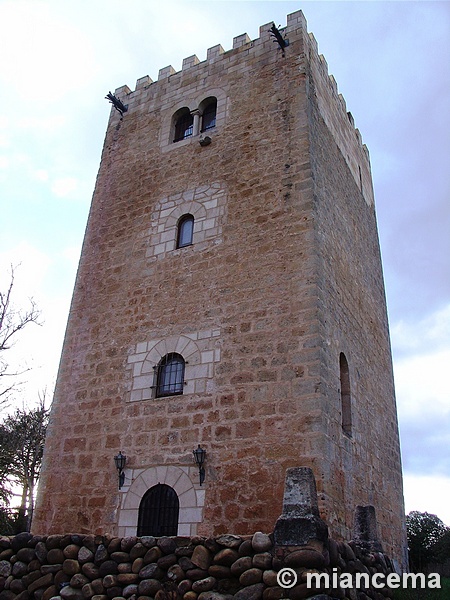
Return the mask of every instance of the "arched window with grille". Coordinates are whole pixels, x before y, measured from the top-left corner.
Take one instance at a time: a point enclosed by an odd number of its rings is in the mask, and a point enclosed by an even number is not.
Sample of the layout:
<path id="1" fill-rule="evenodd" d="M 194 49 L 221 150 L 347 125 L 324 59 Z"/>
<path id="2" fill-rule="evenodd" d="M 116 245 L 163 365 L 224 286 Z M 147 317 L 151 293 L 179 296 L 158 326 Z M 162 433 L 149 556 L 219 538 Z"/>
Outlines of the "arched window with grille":
<path id="1" fill-rule="evenodd" d="M 179 507 L 179 499 L 177 494 L 173 488 L 165 484 L 158 484 L 152 487 L 144 494 L 139 507 L 137 537 L 148 536 L 160 537 L 163 536 L 176 536 L 178 531 Z"/>
<path id="2" fill-rule="evenodd" d="M 193 236 L 194 218 L 191 214 L 186 214 L 181 217 L 178 222 L 177 239 L 177 243 L 176 247 L 181 248 L 192 244 L 193 240 Z"/>
<path id="3" fill-rule="evenodd" d="M 348 362 L 344 354 L 342 352 L 339 357 L 340 369 L 340 390 L 341 402 L 342 424 L 342 430 L 346 435 L 351 436 L 352 434 L 352 422 L 351 399 L 350 383 Z"/>
<path id="4" fill-rule="evenodd" d="M 201 103 L 200 108 L 202 112 L 201 128 L 201 132 L 206 131 L 215 127 L 216 123 L 217 103 L 217 98 L 213 97 L 209 97 Z"/>
<path id="5" fill-rule="evenodd" d="M 157 367 L 156 380 L 156 397 L 160 397 L 181 394 L 183 393 L 185 362 L 181 355 L 176 353 L 169 353 L 163 357 Z"/>
<path id="6" fill-rule="evenodd" d="M 184 107 L 176 112 L 174 116 L 174 133 L 173 142 L 177 142 L 192 136 L 193 134 L 193 117 L 188 107 Z"/>

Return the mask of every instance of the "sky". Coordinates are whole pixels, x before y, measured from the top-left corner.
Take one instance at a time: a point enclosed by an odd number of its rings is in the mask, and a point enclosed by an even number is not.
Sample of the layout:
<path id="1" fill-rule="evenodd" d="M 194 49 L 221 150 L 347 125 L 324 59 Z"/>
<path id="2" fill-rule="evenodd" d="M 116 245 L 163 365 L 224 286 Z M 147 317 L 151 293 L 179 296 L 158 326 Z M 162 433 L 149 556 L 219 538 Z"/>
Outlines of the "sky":
<path id="1" fill-rule="evenodd" d="M 416 1 L 319 2 L 136 0 L 0 0 L 0 290 L 7 287 L 9 265 L 16 265 L 14 300 L 17 307 L 25 307 L 32 296 L 42 310 L 41 326 L 29 325 L 7 356 L 12 368 L 32 369 L 22 376 L 15 402 L 33 404 L 45 387 L 50 397 L 54 385 L 76 271 L 110 109 L 105 94 L 125 84 L 134 89 L 136 80 L 148 74 L 156 82 L 159 69 L 170 65 L 180 71 L 183 58 L 196 54 L 205 61 L 207 49 L 220 43 L 226 51 L 232 48 L 233 38 L 245 32 L 254 40 L 259 34 L 259 26 L 273 21 L 278 26 L 286 26 L 286 14 L 302 10 L 343 96 L 370 151 L 390 325 L 403 460 L 406 511 L 417 510 L 436 514 L 450 527 L 450 254 L 450 2 Z"/>

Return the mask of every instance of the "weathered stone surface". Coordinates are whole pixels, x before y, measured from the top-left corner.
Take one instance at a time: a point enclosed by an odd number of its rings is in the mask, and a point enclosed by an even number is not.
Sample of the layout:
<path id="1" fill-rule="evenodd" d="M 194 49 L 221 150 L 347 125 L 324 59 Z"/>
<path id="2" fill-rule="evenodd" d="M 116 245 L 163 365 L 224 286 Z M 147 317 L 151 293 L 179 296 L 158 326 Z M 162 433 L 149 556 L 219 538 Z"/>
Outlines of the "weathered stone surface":
<path id="1" fill-rule="evenodd" d="M 208 571 L 203 569 L 197 568 L 198 569 L 193 569 L 186 571 L 186 576 L 193 581 L 194 581 L 206 578 L 208 575 Z"/>
<path id="2" fill-rule="evenodd" d="M 117 576 L 115 575 L 107 575 L 103 577 L 102 582 L 105 589 L 111 588 L 117 586 Z"/>
<path id="3" fill-rule="evenodd" d="M 178 563 L 183 570 L 186 571 L 190 569 L 195 568 L 196 564 L 195 566 L 191 559 L 186 556 L 182 556 L 178 558 Z"/>
<path id="4" fill-rule="evenodd" d="M 62 564 L 56 564 L 54 565 L 43 565 L 40 567 L 40 571 L 42 574 L 53 573 L 57 573 L 62 570 Z"/>
<path id="5" fill-rule="evenodd" d="M 87 562 L 89 563 L 84 563 L 81 567 L 82 573 L 86 576 L 92 580 L 93 580 L 99 577 L 99 567 L 93 563 Z"/>
<path id="6" fill-rule="evenodd" d="M 162 589 L 162 583 L 156 579 L 149 578 L 151 579 L 144 579 L 139 583 L 138 588 L 138 594 L 141 596 L 147 596 L 154 597 L 158 590 Z"/>
<path id="7" fill-rule="evenodd" d="M 293 567 L 322 568 L 325 564 L 325 560 L 323 555 L 319 552 L 315 550 L 311 549 L 302 549 L 293 552 L 288 555 L 285 560 L 285 564 L 289 567 Z"/>
<path id="8" fill-rule="evenodd" d="M 159 547 L 154 546 L 148 550 L 144 556 L 144 563 L 147 564 L 157 562 L 158 559 L 162 557 L 163 553 Z"/>
<path id="9" fill-rule="evenodd" d="M 81 564 L 89 562 L 92 562 L 94 559 L 94 552 L 89 548 L 85 546 L 82 546 L 79 551 L 77 556 L 78 560 Z"/>
<path id="10" fill-rule="evenodd" d="M 263 593 L 265 587 L 263 583 L 258 583 L 253 585 L 246 587 L 239 591 L 234 595 L 235 600 L 261 600 Z"/>
<path id="11" fill-rule="evenodd" d="M 88 583 L 89 583 L 89 579 L 84 575 L 82 573 L 78 573 L 74 575 L 73 575 L 70 580 L 70 586 L 74 588 L 81 588 Z"/>
<path id="12" fill-rule="evenodd" d="M 66 586 L 61 589 L 60 594 L 60 595 L 63 600 L 81 600 L 83 599 L 83 595 L 81 590 L 79 589 L 73 588 L 70 586 Z"/>
<path id="13" fill-rule="evenodd" d="M 121 551 L 129 553 L 129 552 L 137 543 L 138 538 L 134 536 L 129 536 L 121 539 L 121 543 L 120 545 Z"/>
<path id="14" fill-rule="evenodd" d="M 270 587 L 266 589 L 265 589 L 263 593 L 263 600 L 280 600 L 280 599 L 285 597 L 287 594 L 286 590 L 280 587 Z"/>
<path id="15" fill-rule="evenodd" d="M 191 562 L 199 568 L 204 570 L 208 569 L 212 561 L 212 558 L 210 553 L 205 546 L 197 545 L 195 548 L 191 557 Z"/>
<path id="16" fill-rule="evenodd" d="M 203 579 L 193 582 L 192 587 L 192 591 L 199 593 L 204 592 L 211 590 L 215 587 L 216 583 L 216 579 L 210 576 Z"/>
<path id="17" fill-rule="evenodd" d="M 156 538 L 152 536 L 142 536 L 140 539 L 141 543 L 147 548 L 150 548 L 156 545 Z"/>
<path id="18" fill-rule="evenodd" d="M 269 535 L 265 534 L 261 532 L 256 532 L 253 536 L 251 541 L 252 547 L 255 552 L 265 552 L 272 548 L 272 542 Z"/>
<path id="19" fill-rule="evenodd" d="M 139 576 L 143 579 L 151 579 L 153 578 L 158 579 L 162 577 L 164 572 L 156 563 L 152 563 L 143 567 L 139 572 Z"/>
<path id="20" fill-rule="evenodd" d="M 32 534 L 31 534 L 27 532 L 23 532 L 18 534 L 11 539 L 11 546 L 15 553 L 17 553 L 21 547 L 22 548 L 27 547 L 30 541 L 33 537 Z"/>
<path id="21" fill-rule="evenodd" d="M 169 567 L 167 571 L 167 576 L 170 581 L 180 582 L 181 581 L 185 578 L 185 572 L 181 567 L 180 565 L 176 564 L 174 565 Z"/>
<path id="22" fill-rule="evenodd" d="M 63 549 L 63 553 L 64 557 L 71 559 L 77 559 L 80 548 L 81 547 L 75 544 L 70 544 Z"/>
<path id="23" fill-rule="evenodd" d="M 219 564 L 227 566 L 231 566 L 235 561 L 239 559 L 239 555 L 236 550 L 229 548 L 225 548 L 218 552 L 214 557 L 213 562 Z"/>
<path id="24" fill-rule="evenodd" d="M 256 568 L 251 568 L 240 575 L 239 580 L 240 584 L 244 586 L 250 586 L 254 584 L 260 583 L 262 580 L 263 570 Z"/>
<path id="25" fill-rule="evenodd" d="M 129 598 L 129 597 L 137 594 L 138 592 L 138 585 L 136 584 L 128 584 L 123 590 L 123 597 L 125 598 Z"/>
<path id="26" fill-rule="evenodd" d="M 63 552 L 60 548 L 52 548 L 48 551 L 47 558 L 47 562 L 50 564 L 55 564 L 64 563 L 65 558 Z"/>
<path id="27" fill-rule="evenodd" d="M 99 565 L 99 572 L 98 570 L 99 577 L 103 577 L 109 574 L 116 574 L 117 572 L 117 564 L 115 561 L 111 560 L 107 560 L 105 561 Z"/>
<path id="28" fill-rule="evenodd" d="M 251 555 L 253 553 L 252 540 L 248 539 L 249 540 L 244 540 L 238 549 L 238 553 L 240 557 L 247 556 Z"/>
<path id="29" fill-rule="evenodd" d="M 236 559 L 238 560 L 232 563 L 231 568 L 231 573 L 235 576 L 239 577 L 243 572 L 251 568 L 253 563 L 253 560 L 251 556 L 247 556 Z"/>
<path id="30" fill-rule="evenodd" d="M 140 542 L 136 542 L 136 543 L 129 551 L 130 559 L 132 562 L 136 559 L 144 556 L 146 553 L 148 549 Z"/>
<path id="31" fill-rule="evenodd" d="M 102 544 L 100 544 L 97 549 L 94 556 L 94 563 L 99 564 L 107 560 L 109 556 L 107 548 Z"/>
<path id="32" fill-rule="evenodd" d="M 19 577 L 25 575 L 28 571 L 28 569 L 27 564 L 21 561 L 18 561 L 13 564 L 12 569 L 12 575 L 16 577 Z"/>
<path id="33" fill-rule="evenodd" d="M 209 591 L 205 592 L 199 593 L 198 600 L 232 600 L 233 596 L 229 594 L 222 594 L 218 592 L 214 591 Z"/>
<path id="34" fill-rule="evenodd" d="M 177 564 L 177 556 L 174 554 L 169 554 L 163 556 L 156 561 L 159 567 L 163 569 L 164 570 L 166 570 L 173 565 Z"/>
<path id="35" fill-rule="evenodd" d="M 35 550 L 36 556 L 41 563 L 44 564 L 47 562 L 47 554 L 48 552 L 45 544 L 42 540 L 36 544 Z"/>
<path id="36" fill-rule="evenodd" d="M 264 569 L 270 569 L 272 566 L 272 555 L 268 552 L 262 552 L 254 555 L 252 561 L 252 566 L 257 568 Z"/>
<path id="37" fill-rule="evenodd" d="M 231 535 L 227 534 L 228 535 L 222 535 L 216 538 L 216 542 L 222 546 L 235 549 L 239 547 L 243 540 L 240 536 Z"/>
<path id="38" fill-rule="evenodd" d="M 178 592 L 181 596 L 185 594 L 186 592 L 191 590 L 192 586 L 192 581 L 188 579 L 183 579 L 185 580 L 180 581 L 177 587 Z"/>
<path id="39" fill-rule="evenodd" d="M 231 571 L 230 567 L 214 564 L 216 565 L 211 565 L 208 570 L 209 575 L 217 579 L 227 579 L 231 577 Z"/>
<path id="40" fill-rule="evenodd" d="M 110 559 L 115 561 L 117 563 L 123 563 L 128 562 L 130 561 L 130 557 L 129 553 L 121 551 L 119 552 L 120 551 L 116 552 L 115 552 L 110 555 Z"/>
<path id="41" fill-rule="evenodd" d="M 5 578 L 7 577 L 11 574 L 12 570 L 12 566 L 10 562 L 8 561 L 4 560 L 0 561 L 0 576 Z"/>
<path id="42" fill-rule="evenodd" d="M 132 572 L 132 564 L 128 562 L 126 563 L 119 563 L 118 566 L 118 573 L 122 573 L 123 574 Z"/>
<path id="43" fill-rule="evenodd" d="M 35 557 L 35 549 L 26 547 L 27 548 L 21 548 L 18 550 L 16 555 L 18 560 L 22 561 L 26 563 L 30 563 Z"/>
<path id="44" fill-rule="evenodd" d="M 277 578 L 278 572 L 274 570 L 265 570 L 263 573 L 263 581 L 267 586 L 272 587 L 277 585 Z"/>
<path id="45" fill-rule="evenodd" d="M 172 538 L 166 537 L 162 537 L 157 540 L 157 545 L 161 550 L 164 554 L 171 554 L 175 553 L 176 547 L 176 541 Z"/>
<path id="46" fill-rule="evenodd" d="M 72 576 L 77 573 L 79 573 L 81 569 L 80 565 L 78 561 L 73 559 L 65 559 L 62 566 L 62 569 L 67 575 Z"/>

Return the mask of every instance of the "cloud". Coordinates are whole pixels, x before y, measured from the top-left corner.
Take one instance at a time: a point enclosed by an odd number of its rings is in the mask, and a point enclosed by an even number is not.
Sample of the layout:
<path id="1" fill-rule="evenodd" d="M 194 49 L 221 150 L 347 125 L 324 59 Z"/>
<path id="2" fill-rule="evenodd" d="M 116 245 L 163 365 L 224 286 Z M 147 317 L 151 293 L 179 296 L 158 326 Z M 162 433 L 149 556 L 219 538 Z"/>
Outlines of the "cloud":
<path id="1" fill-rule="evenodd" d="M 63 178 L 57 179 L 52 183 L 51 188 L 52 192 L 58 197 L 63 198 L 70 196 L 78 187 L 78 182 L 75 178 L 71 177 L 67 177 Z"/>
<path id="2" fill-rule="evenodd" d="M 418 475 L 405 474 L 404 479 L 405 505 L 406 514 L 414 510 L 422 512 L 426 512 L 437 515 L 444 523 L 450 526 L 450 504 L 448 500 L 450 497 L 450 479 L 445 477 L 425 475 L 416 476 Z M 429 492 L 435 490 L 434 494 Z"/>

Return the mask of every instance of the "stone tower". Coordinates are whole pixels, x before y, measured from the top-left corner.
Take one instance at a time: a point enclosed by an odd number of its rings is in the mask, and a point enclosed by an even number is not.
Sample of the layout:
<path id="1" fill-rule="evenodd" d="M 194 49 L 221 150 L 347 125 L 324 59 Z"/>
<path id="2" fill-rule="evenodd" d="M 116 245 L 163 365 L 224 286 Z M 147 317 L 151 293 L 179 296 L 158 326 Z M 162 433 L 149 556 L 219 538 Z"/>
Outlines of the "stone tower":
<path id="1" fill-rule="evenodd" d="M 398 556 L 403 542 L 402 477 L 388 326 L 368 152 L 307 26 L 301 11 L 288 15 L 279 44 L 269 32 L 272 23 L 260 27 L 260 37 L 252 42 L 246 34 L 234 38 L 233 49 L 225 52 L 220 45 L 210 48 L 204 61 L 192 56 L 185 59 L 180 73 L 169 67 L 160 70 L 158 82 L 143 76 L 133 92 L 125 85 L 114 92 L 127 109 L 122 115 L 112 107 L 68 322 L 45 453 L 45 461 L 33 529 L 37 533 L 88 532 L 122 535 L 150 534 L 209 535 L 225 532 L 247 534 L 260 530 L 270 532 L 281 511 L 286 468 L 307 465 L 315 474 L 321 513 L 335 538 L 351 539 L 355 506 L 374 505 L 384 550 Z M 120 491 L 113 458 L 120 450 L 128 457 Z M 192 455 L 199 444 L 206 452 L 202 485 Z"/>

